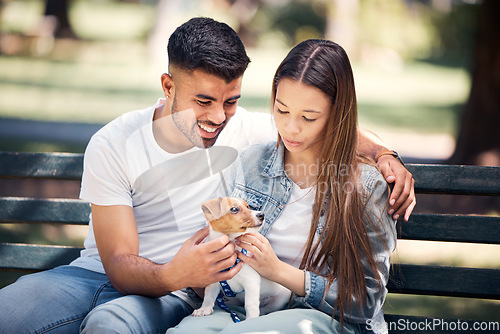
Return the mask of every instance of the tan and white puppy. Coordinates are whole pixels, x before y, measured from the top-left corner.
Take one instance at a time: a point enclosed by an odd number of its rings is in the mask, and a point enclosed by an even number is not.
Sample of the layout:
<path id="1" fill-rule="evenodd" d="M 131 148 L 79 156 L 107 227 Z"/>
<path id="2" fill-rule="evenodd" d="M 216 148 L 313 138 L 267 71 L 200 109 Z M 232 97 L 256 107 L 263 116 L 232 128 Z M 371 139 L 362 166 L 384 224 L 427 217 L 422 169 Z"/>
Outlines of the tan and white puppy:
<path id="1" fill-rule="evenodd" d="M 237 294 L 235 298 L 240 302 L 244 302 L 246 314 L 246 319 L 254 318 L 283 308 L 289 300 L 290 295 L 290 291 L 281 285 L 263 278 L 249 265 L 243 265 L 242 269 L 231 279 L 226 282 L 230 285 L 232 291 Z M 239 236 L 248 232 L 257 232 L 264 219 L 264 214 L 258 211 L 250 210 L 248 205 L 244 200 L 228 197 L 209 200 L 202 204 L 202 209 L 210 227 L 210 231 L 207 240 L 212 240 L 224 234 L 228 235 L 232 241 Z M 221 290 L 221 285 L 217 282 L 206 287 L 203 303 L 201 307 L 193 312 L 193 316 L 204 316 L 209 315 L 213 312 L 213 308 L 218 295 Z"/>

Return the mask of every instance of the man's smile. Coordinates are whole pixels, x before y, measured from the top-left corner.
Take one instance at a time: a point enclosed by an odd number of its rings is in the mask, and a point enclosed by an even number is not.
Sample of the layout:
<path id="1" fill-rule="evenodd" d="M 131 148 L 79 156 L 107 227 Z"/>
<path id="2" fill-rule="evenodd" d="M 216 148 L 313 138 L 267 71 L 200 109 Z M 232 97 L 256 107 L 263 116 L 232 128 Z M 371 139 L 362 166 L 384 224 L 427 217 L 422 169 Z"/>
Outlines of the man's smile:
<path id="1" fill-rule="evenodd" d="M 200 123 L 198 123 L 199 127 L 208 132 L 211 133 L 215 132 L 220 127 L 209 127 L 208 125 Z"/>
<path id="2" fill-rule="evenodd" d="M 201 137 L 201 138 L 208 139 L 212 139 L 217 138 L 217 137 L 220 133 L 224 127 L 226 122 L 221 123 L 216 125 L 212 123 L 208 122 L 198 121 L 197 124 L 199 128 L 199 133 Z"/>

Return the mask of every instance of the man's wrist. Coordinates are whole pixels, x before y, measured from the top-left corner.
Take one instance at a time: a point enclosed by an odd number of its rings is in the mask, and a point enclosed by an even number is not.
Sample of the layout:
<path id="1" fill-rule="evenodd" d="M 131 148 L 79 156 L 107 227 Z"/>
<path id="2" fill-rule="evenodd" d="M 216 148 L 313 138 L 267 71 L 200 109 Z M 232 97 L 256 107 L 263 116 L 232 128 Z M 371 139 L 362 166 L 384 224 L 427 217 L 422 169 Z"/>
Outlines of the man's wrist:
<path id="1" fill-rule="evenodd" d="M 160 264 L 156 271 L 155 276 L 161 281 L 161 285 L 163 285 L 165 292 L 170 293 L 174 291 L 182 289 L 186 287 L 184 282 L 176 275 L 180 274 L 179 270 L 175 270 L 170 262 L 164 264 Z"/>
<path id="2" fill-rule="evenodd" d="M 397 152 L 393 150 L 385 150 L 381 152 L 377 154 L 377 155 L 375 158 L 375 162 L 378 163 L 379 158 L 386 155 L 390 155 L 397 159 L 404 167 L 405 165 L 403 161 Z"/>

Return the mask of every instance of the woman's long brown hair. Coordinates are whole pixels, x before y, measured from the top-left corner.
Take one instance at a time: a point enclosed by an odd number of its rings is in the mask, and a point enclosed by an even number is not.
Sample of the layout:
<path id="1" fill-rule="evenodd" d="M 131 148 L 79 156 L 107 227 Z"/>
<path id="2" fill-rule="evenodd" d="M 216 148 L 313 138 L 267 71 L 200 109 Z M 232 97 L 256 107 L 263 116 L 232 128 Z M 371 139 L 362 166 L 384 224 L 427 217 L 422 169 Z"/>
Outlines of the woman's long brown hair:
<path id="1" fill-rule="evenodd" d="M 331 98 L 332 108 L 324 132 L 319 160 L 320 164 L 311 228 L 300 268 L 328 277 L 329 282 L 327 290 L 336 279 L 338 286 L 338 294 L 333 316 L 337 313 L 342 324 L 345 314 L 352 314 L 355 300 L 358 308 L 367 302 L 367 289 L 362 261 L 366 261 L 373 275 L 380 281 L 363 217 L 364 208 L 358 183 L 359 175 L 358 164 L 368 160 L 357 153 L 357 106 L 353 74 L 348 57 L 344 49 L 335 43 L 327 40 L 307 40 L 294 47 L 278 67 L 273 81 L 272 100 L 274 104 L 278 84 L 282 78 L 289 78 L 318 88 Z M 314 241 L 320 218 L 326 214 L 325 226 L 317 242 Z"/>

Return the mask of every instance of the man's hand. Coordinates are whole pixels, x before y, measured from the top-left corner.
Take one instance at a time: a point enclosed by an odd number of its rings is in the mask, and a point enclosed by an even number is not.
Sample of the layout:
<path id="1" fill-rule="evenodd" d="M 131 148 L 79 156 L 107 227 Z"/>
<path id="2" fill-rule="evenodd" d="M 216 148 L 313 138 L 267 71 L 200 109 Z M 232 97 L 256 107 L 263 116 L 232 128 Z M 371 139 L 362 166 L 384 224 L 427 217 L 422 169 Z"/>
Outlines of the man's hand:
<path id="1" fill-rule="evenodd" d="M 192 237 L 184 242 L 180 249 L 171 261 L 167 264 L 169 275 L 172 280 L 172 284 L 178 289 L 186 287 L 203 288 L 210 284 L 220 281 L 230 279 L 236 275 L 242 267 L 242 263 L 238 263 L 232 268 L 226 271 L 222 271 L 229 268 L 235 264 L 237 257 L 234 243 L 230 242 L 229 237 L 224 235 L 208 242 L 203 242 L 209 231 L 207 227 L 200 230 Z"/>
<path id="2" fill-rule="evenodd" d="M 154 263 L 148 259 L 139 256 L 139 239 L 133 209 L 128 206 L 119 205 L 113 206 L 100 206 L 92 204 L 93 227 L 100 256 L 107 274 L 114 287 L 123 294 L 135 294 L 154 297 L 163 296 L 173 291 L 190 286 L 195 287 L 204 287 L 215 282 L 232 278 L 241 268 L 242 264 L 237 265 L 229 271 L 220 272 L 234 265 L 237 257 L 234 245 L 226 235 L 205 243 L 203 242 L 208 234 L 208 228 L 201 229 L 190 238 L 184 242 L 180 249 L 170 262 L 163 264 Z"/>
<path id="3" fill-rule="evenodd" d="M 414 180 L 411 173 L 394 157 L 390 155 L 383 155 L 377 160 L 377 165 L 386 181 L 390 184 L 394 182 L 394 186 L 390 196 L 388 213 L 396 220 L 404 214 L 404 220 L 407 222 L 416 204 L 416 199 L 414 189 Z"/>

